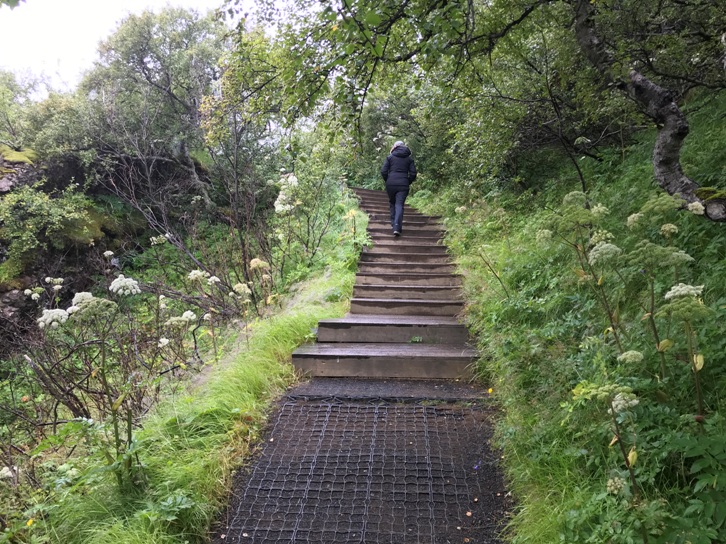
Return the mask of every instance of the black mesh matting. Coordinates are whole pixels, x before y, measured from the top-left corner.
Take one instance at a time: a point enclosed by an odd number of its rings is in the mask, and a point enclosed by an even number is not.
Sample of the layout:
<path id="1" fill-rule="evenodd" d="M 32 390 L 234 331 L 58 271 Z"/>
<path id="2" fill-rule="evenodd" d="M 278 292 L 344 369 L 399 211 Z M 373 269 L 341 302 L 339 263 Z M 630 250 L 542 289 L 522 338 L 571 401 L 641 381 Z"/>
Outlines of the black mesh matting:
<path id="1" fill-rule="evenodd" d="M 214 538 L 215 542 L 255 543 L 390 543 L 433 544 L 454 542 L 495 543 L 506 512 L 506 500 L 501 477 L 496 466 L 497 456 L 489 449 L 490 427 L 484 407 L 449 403 L 436 405 L 377 401 L 341 403 L 298 399 L 284 403 L 277 414 L 258 459 L 240 479 L 223 523 Z"/>

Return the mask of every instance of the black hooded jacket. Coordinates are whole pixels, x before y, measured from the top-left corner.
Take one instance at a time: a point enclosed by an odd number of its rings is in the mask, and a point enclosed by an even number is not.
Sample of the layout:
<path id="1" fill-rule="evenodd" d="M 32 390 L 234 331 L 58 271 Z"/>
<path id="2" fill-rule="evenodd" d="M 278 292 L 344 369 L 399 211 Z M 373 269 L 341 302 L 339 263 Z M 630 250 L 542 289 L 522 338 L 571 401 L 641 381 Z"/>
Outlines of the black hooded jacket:
<path id="1" fill-rule="evenodd" d="M 410 149 L 405 146 L 397 146 L 386 159 L 381 169 L 381 174 L 387 187 L 407 187 L 416 179 L 417 173 L 413 158 Z"/>

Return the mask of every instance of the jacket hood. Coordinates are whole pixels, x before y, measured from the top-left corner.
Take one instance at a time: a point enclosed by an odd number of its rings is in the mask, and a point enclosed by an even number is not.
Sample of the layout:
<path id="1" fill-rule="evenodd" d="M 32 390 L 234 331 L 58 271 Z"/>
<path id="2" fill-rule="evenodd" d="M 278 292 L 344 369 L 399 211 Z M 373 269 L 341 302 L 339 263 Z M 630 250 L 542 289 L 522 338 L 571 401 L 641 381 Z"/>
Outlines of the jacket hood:
<path id="1" fill-rule="evenodd" d="M 391 155 L 398 157 L 404 158 L 412 154 L 409 148 L 404 145 L 395 148 L 391 153 Z"/>

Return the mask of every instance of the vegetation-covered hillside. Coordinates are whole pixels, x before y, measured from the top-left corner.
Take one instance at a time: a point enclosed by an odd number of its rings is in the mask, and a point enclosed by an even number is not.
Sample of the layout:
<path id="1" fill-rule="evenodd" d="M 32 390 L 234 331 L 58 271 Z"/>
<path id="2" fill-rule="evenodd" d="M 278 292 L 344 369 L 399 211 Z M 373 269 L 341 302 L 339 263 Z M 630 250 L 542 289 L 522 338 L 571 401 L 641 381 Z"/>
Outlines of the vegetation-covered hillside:
<path id="1" fill-rule="evenodd" d="M 285 361 L 318 317 L 343 312 L 365 225 L 346 186 L 383 187 L 377 172 L 394 140 L 406 140 L 420 170 L 411 201 L 447 219 L 450 246 L 466 276 L 467 318 L 483 354 L 476 371 L 502 405 L 498 436 L 517 508 L 507 535 L 514 542 L 706 543 L 726 541 L 726 443 L 723 438 L 726 175 L 726 4 L 715 0 L 676 1 L 496 0 L 489 2 L 296 1 L 292 15 L 278 12 L 275 2 L 258 2 L 255 26 L 243 19 L 232 31 L 221 16 L 174 9 L 129 16 L 99 48 L 97 61 L 76 90 L 34 100 L 34 83 L 0 72 L 0 542 L 204 542 L 210 521 L 222 504 L 231 471 L 254 445 L 270 397 L 295 379 Z M 241 8 L 231 1 L 223 6 L 238 16 Z"/>

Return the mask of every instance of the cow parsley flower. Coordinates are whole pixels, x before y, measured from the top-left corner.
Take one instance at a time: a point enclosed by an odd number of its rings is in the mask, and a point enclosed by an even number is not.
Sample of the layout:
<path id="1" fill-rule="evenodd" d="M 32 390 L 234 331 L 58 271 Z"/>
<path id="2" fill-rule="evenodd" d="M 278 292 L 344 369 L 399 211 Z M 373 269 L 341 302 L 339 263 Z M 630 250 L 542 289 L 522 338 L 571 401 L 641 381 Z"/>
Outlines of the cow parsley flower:
<path id="1" fill-rule="evenodd" d="M 62 309 L 44 309 L 41 317 L 37 319 L 37 321 L 39 328 L 43 329 L 47 327 L 52 328 L 57 328 L 68 320 L 69 315 L 67 311 Z"/>
<path id="2" fill-rule="evenodd" d="M 255 270 L 259 269 L 266 270 L 270 268 L 270 265 L 266 262 L 258 258 L 253 258 L 250 262 L 250 268 L 251 270 Z"/>
<path id="3" fill-rule="evenodd" d="M 40 294 L 38 293 L 34 293 L 31 295 L 31 299 L 34 301 L 38 301 L 40 298 Z"/>
<path id="4" fill-rule="evenodd" d="M 688 204 L 687 207 L 688 210 L 697 215 L 704 215 L 705 211 L 705 209 L 702 203 L 696 201 Z"/>
<path id="5" fill-rule="evenodd" d="M 207 280 L 207 284 L 211 286 L 217 284 L 221 282 L 221 280 L 216 276 L 210 276 Z"/>
<path id="6" fill-rule="evenodd" d="M 615 477 L 608 480 L 606 486 L 606 490 L 608 494 L 618 495 L 625 487 L 625 480 L 619 477 Z"/>
<path id="7" fill-rule="evenodd" d="M 89 292 L 79 292 L 74 295 L 72 302 L 73 306 L 80 306 L 93 300 L 94 296 Z"/>
<path id="8" fill-rule="evenodd" d="M 676 225 L 668 223 L 661 225 L 660 232 L 664 237 L 668 238 L 678 232 L 678 229 Z"/>
<path id="9" fill-rule="evenodd" d="M 233 286 L 233 291 L 237 294 L 243 296 L 248 296 L 252 293 L 249 287 L 244 283 L 238 283 Z"/>
<path id="10" fill-rule="evenodd" d="M 107 258 L 112 258 L 110 257 L 114 256 L 114 252 L 109 250 L 103 253 L 103 256 Z"/>
<path id="11" fill-rule="evenodd" d="M 592 235 L 590 241 L 590 245 L 594 246 L 601 242 L 607 242 L 614 239 L 614 235 L 608 231 L 601 229 L 597 229 Z"/>
<path id="12" fill-rule="evenodd" d="M 633 350 L 625 352 L 616 358 L 619 362 L 628 363 L 637 363 L 643 360 L 644 356 L 641 352 Z"/>
<path id="13" fill-rule="evenodd" d="M 690 297 L 696 297 L 700 296 L 703 290 L 704 285 L 694 286 L 682 283 L 679 283 L 671 288 L 665 295 L 664 297 L 667 301 L 673 298 L 692 296 Z"/>
<path id="14" fill-rule="evenodd" d="M 195 269 L 188 274 L 188 279 L 192 281 L 200 281 L 202 280 L 210 277 L 210 274 L 208 272 L 200 270 L 201 269 Z"/>
<path id="15" fill-rule="evenodd" d="M 160 235 L 161 236 L 150 237 L 150 242 L 152 246 L 161 245 L 167 242 L 169 237 Z"/>
<path id="16" fill-rule="evenodd" d="M 136 280 L 125 277 L 122 273 L 115 279 L 114 279 L 109 288 L 111 292 L 121 295 L 133 295 L 141 293 L 141 291 Z"/>
<path id="17" fill-rule="evenodd" d="M 598 242 L 590 251 L 588 258 L 589 263 L 594 266 L 594 265 L 610 261 L 618 257 L 622 253 L 621 249 L 613 244 L 606 242 Z"/>
<path id="18" fill-rule="evenodd" d="M 612 408 L 607 410 L 609 414 L 616 414 L 621 413 L 625 411 L 638 405 L 639 401 L 636 396 L 632 393 L 625 393 L 621 392 L 616 394 L 612 401 Z"/>
<path id="19" fill-rule="evenodd" d="M 627 227 L 631 229 L 635 227 L 645 214 L 639 212 L 637 213 L 632 214 L 627 218 L 626 223 Z"/>
<path id="20" fill-rule="evenodd" d="M 187 327 L 197 319 L 196 314 L 192 311 L 188 310 L 183 313 L 182 316 L 173 317 L 165 322 L 165 326 L 177 328 Z"/>
<path id="21" fill-rule="evenodd" d="M 24 291 L 24 295 L 27 296 L 31 296 L 33 293 L 34 292 L 30 289 L 25 289 Z"/>
<path id="22" fill-rule="evenodd" d="M 604 216 L 608 214 L 609 213 L 609 209 L 605 206 L 601 204 L 596 204 L 591 210 L 592 213 L 594 217 L 599 218 Z"/>
<path id="23" fill-rule="evenodd" d="M 545 242 L 551 240 L 553 234 L 551 230 L 547 229 L 541 229 L 536 232 L 536 241 L 539 243 Z"/>
<path id="24" fill-rule="evenodd" d="M 158 344 L 157 343 L 158 348 L 163 348 L 169 344 L 170 342 L 171 341 L 167 338 L 162 337 L 162 338 L 159 339 Z"/>

